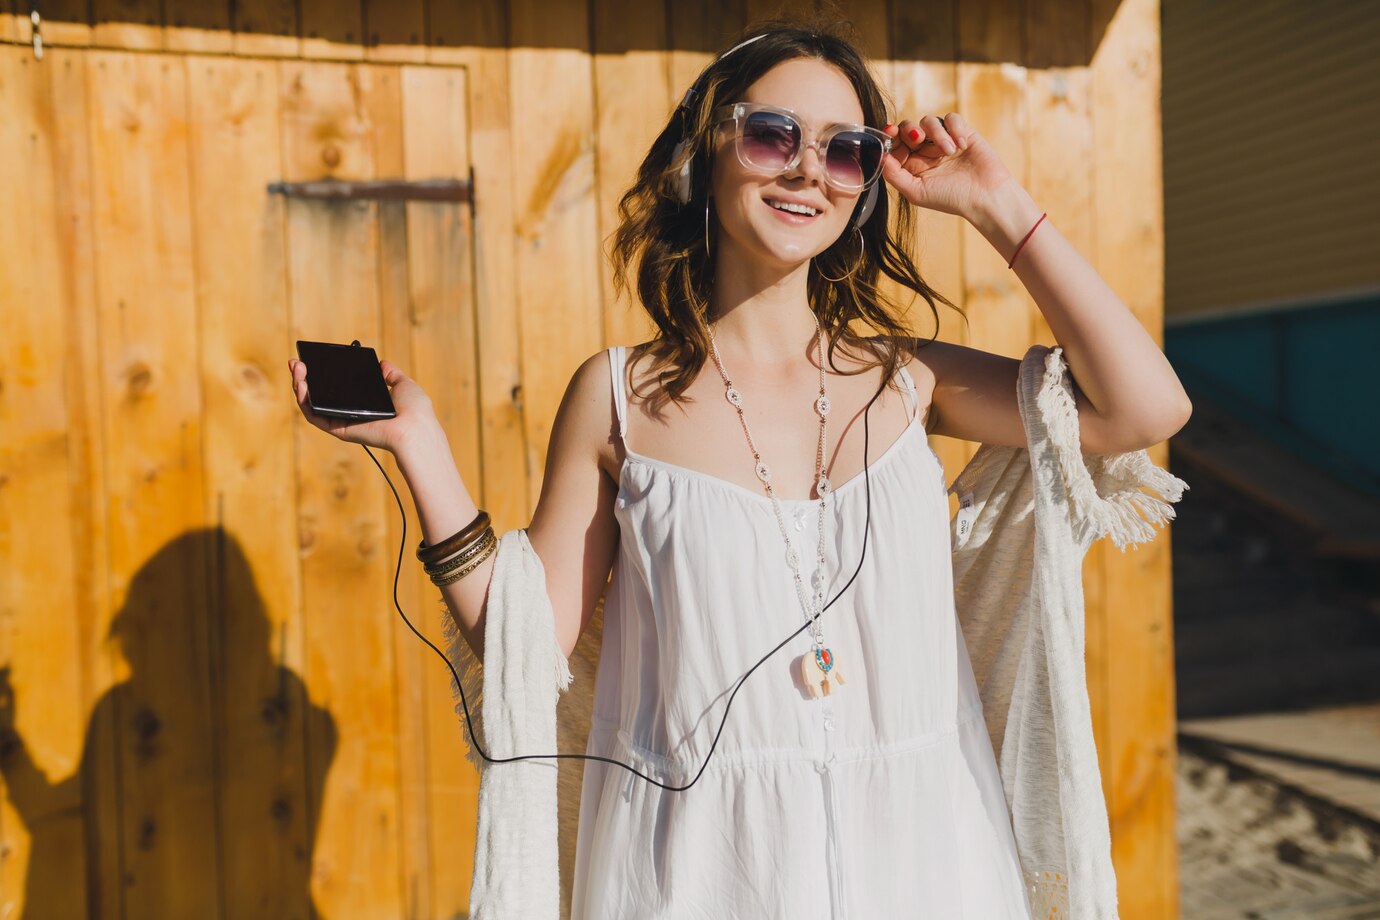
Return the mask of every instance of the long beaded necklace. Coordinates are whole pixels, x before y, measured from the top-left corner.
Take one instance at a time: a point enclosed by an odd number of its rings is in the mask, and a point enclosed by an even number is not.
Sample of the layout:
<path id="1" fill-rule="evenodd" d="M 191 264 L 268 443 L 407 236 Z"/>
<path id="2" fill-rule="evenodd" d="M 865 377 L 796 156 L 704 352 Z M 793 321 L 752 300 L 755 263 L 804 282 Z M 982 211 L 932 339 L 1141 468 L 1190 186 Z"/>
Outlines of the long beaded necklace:
<path id="1" fill-rule="evenodd" d="M 786 560 L 792 572 L 798 596 L 808 619 L 812 622 L 813 654 L 800 658 L 799 674 L 812 698 L 831 693 L 835 684 L 845 684 L 842 669 L 838 668 L 832 650 L 825 644 L 820 619 L 824 603 L 825 585 L 824 565 L 825 561 L 825 500 L 833 488 L 823 471 L 826 434 L 826 422 L 830 407 L 825 386 L 823 332 L 817 315 L 812 312 L 817 326 L 817 349 L 820 372 L 820 390 L 813 406 L 820 417 L 820 430 L 816 462 L 816 488 L 819 493 L 817 567 L 812 579 L 813 598 L 807 599 L 800 573 L 800 554 L 791 543 L 780 504 L 771 485 L 771 471 L 755 447 L 742 408 L 742 395 L 732 384 L 717 350 L 712 327 L 710 331 L 713 356 L 726 388 L 726 398 L 736 409 L 754 459 L 756 475 L 763 483 L 770 499 L 787 549 Z"/>

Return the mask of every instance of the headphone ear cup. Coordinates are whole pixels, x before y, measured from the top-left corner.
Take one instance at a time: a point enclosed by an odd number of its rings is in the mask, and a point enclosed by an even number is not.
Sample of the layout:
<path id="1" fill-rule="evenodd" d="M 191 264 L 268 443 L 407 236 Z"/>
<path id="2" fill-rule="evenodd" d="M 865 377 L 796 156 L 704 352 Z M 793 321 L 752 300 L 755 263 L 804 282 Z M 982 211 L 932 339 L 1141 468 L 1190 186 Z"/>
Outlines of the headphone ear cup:
<path id="1" fill-rule="evenodd" d="M 879 194 L 879 189 L 883 181 L 879 178 L 871 186 L 865 196 L 860 208 L 855 223 L 860 228 L 870 217 L 875 209 Z"/>
<path id="2" fill-rule="evenodd" d="M 691 178 L 692 164 L 688 158 L 678 171 L 675 181 L 675 190 L 678 201 L 683 205 L 688 204 L 691 198 L 692 186 Z M 677 143 L 673 150 L 671 159 L 674 163 L 680 156 L 686 145 L 686 140 Z"/>

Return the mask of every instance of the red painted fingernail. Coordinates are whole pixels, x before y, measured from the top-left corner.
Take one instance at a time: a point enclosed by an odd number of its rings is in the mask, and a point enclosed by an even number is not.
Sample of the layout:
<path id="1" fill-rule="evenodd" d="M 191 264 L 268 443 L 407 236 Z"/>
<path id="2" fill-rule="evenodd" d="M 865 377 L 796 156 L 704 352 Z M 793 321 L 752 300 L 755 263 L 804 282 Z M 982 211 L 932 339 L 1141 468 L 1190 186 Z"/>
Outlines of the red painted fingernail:
<path id="1" fill-rule="evenodd" d="M 917 140 L 920 136 L 920 132 L 916 129 L 911 129 L 909 133 L 912 140 Z"/>

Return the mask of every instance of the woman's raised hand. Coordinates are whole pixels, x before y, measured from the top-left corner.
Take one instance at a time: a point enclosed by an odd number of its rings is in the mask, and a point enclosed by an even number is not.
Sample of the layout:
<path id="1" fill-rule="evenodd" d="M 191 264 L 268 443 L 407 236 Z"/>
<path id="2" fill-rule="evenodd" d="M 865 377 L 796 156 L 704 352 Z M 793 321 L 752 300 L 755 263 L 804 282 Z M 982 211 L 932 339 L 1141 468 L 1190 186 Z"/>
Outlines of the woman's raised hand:
<path id="1" fill-rule="evenodd" d="M 918 122 L 905 119 L 882 129 L 896 141 L 882 163 L 884 179 L 913 205 L 973 219 L 988 196 L 1013 177 L 991 145 L 956 112 L 951 112 L 942 119 L 933 115 L 923 116 Z"/>
<path id="2" fill-rule="evenodd" d="M 354 421 L 317 415 L 312 409 L 308 397 L 307 366 L 297 358 L 288 361 L 292 379 L 293 394 L 302 413 L 312 425 L 344 441 L 395 452 L 411 432 L 436 423 L 432 402 L 419 385 L 388 360 L 380 360 L 380 367 L 397 414 L 394 418 L 366 421 Z"/>

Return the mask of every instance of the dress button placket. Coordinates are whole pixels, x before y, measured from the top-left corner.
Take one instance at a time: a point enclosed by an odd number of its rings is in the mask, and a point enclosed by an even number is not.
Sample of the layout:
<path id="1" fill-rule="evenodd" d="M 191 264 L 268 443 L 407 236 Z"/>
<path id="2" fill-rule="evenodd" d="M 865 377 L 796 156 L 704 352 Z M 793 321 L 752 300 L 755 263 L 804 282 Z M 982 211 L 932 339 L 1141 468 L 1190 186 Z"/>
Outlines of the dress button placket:
<path id="1" fill-rule="evenodd" d="M 822 802 L 824 815 L 826 868 L 829 881 L 830 913 L 831 920 L 844 918 L 839 835 L 840 819 L 835 774 L 837 761 L 836 746 L 836 703 L 830 694 L 812 700 L 815 723 L 821 730 L 816 732 L 818 741 L 814 766 L 821 779 Z M 809 548 L 808 554 L 802 550 L 801 556 L 811 561 L 801 565 L 801 573 L 810 595 L 814 593 L 814 576 L 819 564 L 814 555 L 818 540 L 817 508 L 796 509 L 794 524 L 803 546 Z M 805 655 L 813 655 L 813 632 L 808 628 L 802 635 L 807 641 Z M 825 612 L 821 619 L 827 645 L 829 632 Z"/>

